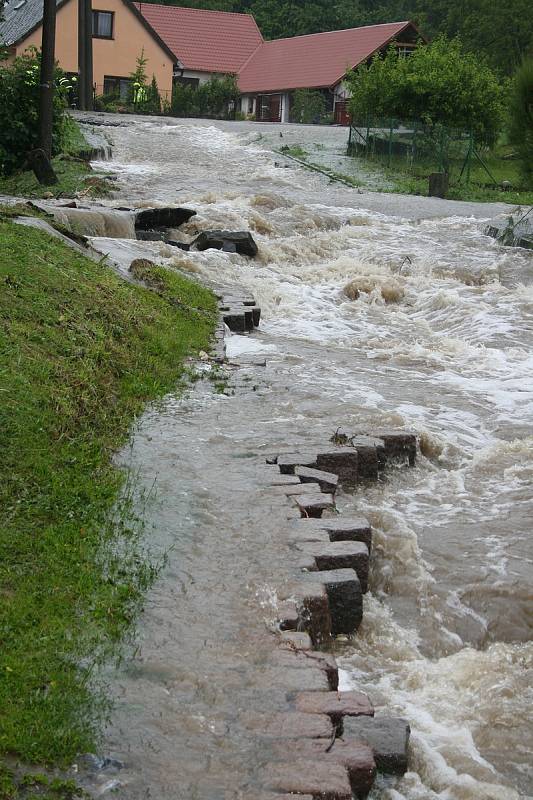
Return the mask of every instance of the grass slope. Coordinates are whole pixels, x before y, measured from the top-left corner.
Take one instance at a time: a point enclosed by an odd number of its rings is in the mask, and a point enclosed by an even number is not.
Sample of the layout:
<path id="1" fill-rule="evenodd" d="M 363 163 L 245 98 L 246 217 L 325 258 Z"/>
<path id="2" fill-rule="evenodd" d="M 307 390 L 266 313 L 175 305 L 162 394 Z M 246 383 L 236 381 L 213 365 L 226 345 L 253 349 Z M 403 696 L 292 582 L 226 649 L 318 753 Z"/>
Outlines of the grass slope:
<path id="1" fill-rule="evenodd" d="M 134 616 L 144 589 L 153 577 L 153 569 L 143 551 L 134 517 L 117 500 L 124 492 L 125 475 L 110 463 L 111 454 L 126 441 L 133 421 L 147 402 L 172 390 L 184 376 L 184 357 L 207 347 L 216 319 L 216 302 L 211 292 L 171 272 L 158 271 L 159 293 L 125 283 L 108 268 L 83 257 L 44 234 L 0 220 L 0 645 L 0 753 L 43 765 L 65 765 L 80 752 L 93 750 L 106 703 L 93 684 L 92 674 L 97 661 L 113 651 Z M 0 797 L 19 797 L 6 770 L 0 769 Z"/>

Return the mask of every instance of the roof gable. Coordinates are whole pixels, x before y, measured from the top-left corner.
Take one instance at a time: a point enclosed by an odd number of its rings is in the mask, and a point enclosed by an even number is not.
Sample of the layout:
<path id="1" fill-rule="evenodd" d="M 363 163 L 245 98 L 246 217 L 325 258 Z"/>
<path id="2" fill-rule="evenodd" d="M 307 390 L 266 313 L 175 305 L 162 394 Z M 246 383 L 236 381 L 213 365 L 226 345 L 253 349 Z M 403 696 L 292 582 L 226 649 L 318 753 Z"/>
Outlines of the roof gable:
<path id="1" fill-rule="evenodd" d="M 250 58 L 239 73 L 239 88 L 243 93 L 308 88 L 332 87 L 341 81 L 348 70 L 362 63 L 386 45 L 400 33 L 414 27 L 409 21 L 403 21 L 307 35 L 265 42 Z"/>
<path id="2" fill-rule="evenodd" d="M 0 24 L 0 43 L 11 45 L 15 44 L 35 29 L 41 23 L 43 15 L 43 0 L 7 0 L 4 7 L 3 18 Z M 57 8 L 66 0 L 56 0 Z"/>
<path id="3" fill-rule="evenodd" d="M 23 40 L 41 25 L 43 16 L 43 0 L 7 0 L 4 9 L 3 19 L 0 23 L 0 43 L 7 45 L 13 45 Z M 174 63 L 177 58 L 167 44 L 150 25 L 148 21 L 142 16 L 134 3 L 130 0 L 121 0 L 128 10 L 135 16 L 151 36 Z M 70 0 L 56 0 L 56 5 L 58 9 Z"/>
<path id="4" fill-rule="evenodd" d="M 219 73 L 237 73 L 243 65 L 264 41 L 255 20 L 251 15 L 179 7 L 136 2 L 135 6 L 152 27 L 173 51 L 184 68 L 197 71 Z"/>

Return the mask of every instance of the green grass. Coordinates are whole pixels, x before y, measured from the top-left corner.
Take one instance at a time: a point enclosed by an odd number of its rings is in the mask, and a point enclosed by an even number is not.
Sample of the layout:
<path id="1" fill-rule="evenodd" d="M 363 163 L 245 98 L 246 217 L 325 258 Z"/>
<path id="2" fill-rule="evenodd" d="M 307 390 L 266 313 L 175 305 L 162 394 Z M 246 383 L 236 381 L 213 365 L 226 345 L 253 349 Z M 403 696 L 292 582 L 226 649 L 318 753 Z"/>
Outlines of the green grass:
<path id="1" fill-rule="evenodd" d="M 98 197 L 105 196 L 111 193 L 111 186 L 103 177 L 93 172 L 90 166 L 85 162 L 68 155 L 52 158 L 52 163 L 58 178 L 58 183 L 50 186 L 42 186 L 37 180 L 33 172 L 29 171 L 19 172 L 9 176 L 0 176 L 0 195 L 8 195 L 20 197 L 41 198 L 52 196 L 56 198 L 63 197 L 74 197 L 79 191 L 88 197 Z"/>
<path id="2" fill-rule="evenodd" d="M 63 153 L 52 159 L 52 163 L 58 179 L 58 183 L 48 186 L 40 185 L 32 171 L 21 171 L 8 176 L 0 176 L 0 195 L 7 195 L 42 199 L 51 195 L 56 198 L 63 197 L 74 197 L 78 192 L 88 197 L 100 197 L 110 195 L 112 187 L 103 175 L 93 172 L 89 164 L 78 156 L 79 152 L 86 151 L 89 146 L 76 122 L 68 116 L 64 121 Z"/>
<path id="3" fill-rule="evenodd" d="M 490 152 L 484 152 L 482 156 L 488 168 L 490 175 L 476 159 L 471 162 L 470 183 L 466 182 L 466 173 L 460 178 L 463 160 L 451 162 L 450 170 L 450 185 L 448 199 L 487 202 L 499 202 L 528 205 L 533 203 L 533 188 L 524 187 L 520 172 L 520 164 L 518 160 L 509 157 L 511 152 L 509 147 L 500 145 Z M 392 184 L 392 188 L 382 190 L 396 193 L 428 196 L 429 174 L 440 170 L 437 163 L 426 160 L 419 160 L 408 166 L 405 157 L 392 155 L 390 163 L 387 154 L 361 160 L 366 168 L 375 170 L 387 178 Z M 504 181 L 511 183 L 511 189 L 500 188 Z"/>
<path id="4" fill-rule="evenodd" d="M 142 527 L 131 509 L 126 475 L 111 464 L 111 455 L 127 440 L 132 423 L 146 403 L 174 389 L 186 376 L 185 356 L 208 348 L 216 317 L 216 300 L 208 290 L 173 273 L 161 271 L 162 290 L 158 293 L 125 283 L 101 263 L 92 262 L 43 233 L 0 220 L 0 445 L 2 456 L 0 500 L 0 754 L 35 764 L 65 766 L 79 753 L 94 750 L 107 705 L 104 694 L 94 681 L 94 666 L 116 651 L 156 571 L 142 547 Z M 0 768 L 0 797 L 26 797 L 6 771 Z"/>

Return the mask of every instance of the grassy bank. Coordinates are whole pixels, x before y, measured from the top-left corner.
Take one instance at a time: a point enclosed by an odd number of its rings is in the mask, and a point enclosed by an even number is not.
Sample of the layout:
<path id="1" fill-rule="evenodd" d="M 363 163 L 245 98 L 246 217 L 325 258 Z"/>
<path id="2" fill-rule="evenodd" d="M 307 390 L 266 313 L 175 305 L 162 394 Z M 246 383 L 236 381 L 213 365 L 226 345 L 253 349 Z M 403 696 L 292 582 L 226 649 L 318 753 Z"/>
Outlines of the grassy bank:
<path id="1" fill-rule="evenodd" d="M 8 195 L 20 197 L 41 198 L 51 196 L 56 198 L 63 197 L 73 197 L 80 193 L 88 197 L 101 197 L 111 194 L 112 185 L 104 176 L 94 172 L 88 163 L 79 157 L 79 153 L 87 150 L 89 146 L 84 138 L 78 125 L 73 119 L 69 118 L 65 126 L 66 130 L 63 149 L 63 153 L 52 159 L 52 164 L 59 183 L 48 186 L 40 185 L 33 172 L 24 169 L 7 176 L 0 175 L 0 195 Z"/>
<path id="2" fill-rule="evenodd" d="M 312 152 L 299 145 L 282 147 L 278 152 L 305 163 L 311 169 L 321 172 L 332 180 L 340 181 L 354 187 L 365 188 L 370 191 L 379 191 L 427 196 L 429 188 L 429 174 L 438 170 L 436 163 L 419 162 L 408 165 L 404 158 L 393 155 L 389 161 L 388 156 L 366 158 L 362 156 L 353 156 L 343 162 L 345 166 L 336 171 L 317 160 L 317 155 L 324 146 L 315 145 Z M 462 163 L 453 163 L 450 173 L 450 187 L 447 198 L 454 200 L 489 202 L 499 202 L 527 206 L 533 204 L 533 188 L 523 187 L 519 161 L 509 157 L 509 148 L 501 147 L 490 154 L 485 154 L 485 162 L 491 175 L 476 161 L 472 161 L 470 183 L 459 179 Z M 511 185 L 508 189 L 501 188 L 505 180 Z"/>
<path id="3" fill-rule="evenodd" d="M 94 684 L 94 665 L 115 651 L 155 573 L 144 552 L 139 527 L 124 496 L 125 475 L 110 464 L 111 454 L 126 441 L 133 421 L 147 402 L 165 394 L 184 378 L 184 357 L 206 348 L 217 316 L 214 296 L 200 286 L 171 273 L 158 272 L 158 293 L 127 284 L 102 264 L 88 260 L 44 234 L 0 220 L 1 391 L 0 430 L 2 477 L 0 484 L 0 754 L 35 764 L 65 766 L 80 752 L 94 751 L 106 705 L 104 694 Z M 42 796 L 13 779 L 5 767 L 0 769 L 0 798 Z"/>

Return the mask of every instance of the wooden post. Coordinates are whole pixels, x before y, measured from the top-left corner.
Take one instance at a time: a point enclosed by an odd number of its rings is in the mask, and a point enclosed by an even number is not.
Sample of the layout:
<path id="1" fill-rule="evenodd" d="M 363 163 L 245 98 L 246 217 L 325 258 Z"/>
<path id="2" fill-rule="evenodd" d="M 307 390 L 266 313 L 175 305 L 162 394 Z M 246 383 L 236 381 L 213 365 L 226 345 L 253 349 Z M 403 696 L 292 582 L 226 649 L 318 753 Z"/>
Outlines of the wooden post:
<path id="1" fill-rule="evenodd" d="M 40 77 L 39 118 L 39 144 L 47 159 L 51 159 L 52 151 L 53 109 L 54 83 L 55 49 L 56 7 L 56 0 L 44 0 L 43 13 L 41 62 Z"/>
<path id="2" fill-rule="evenodd" d="M 447 173 L 441 172 L 436 173 L 429 174 L 429 197 L 436 197 L 445 198 L 449 188 L 449 177 Z"/>

